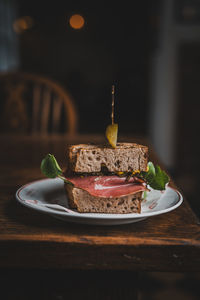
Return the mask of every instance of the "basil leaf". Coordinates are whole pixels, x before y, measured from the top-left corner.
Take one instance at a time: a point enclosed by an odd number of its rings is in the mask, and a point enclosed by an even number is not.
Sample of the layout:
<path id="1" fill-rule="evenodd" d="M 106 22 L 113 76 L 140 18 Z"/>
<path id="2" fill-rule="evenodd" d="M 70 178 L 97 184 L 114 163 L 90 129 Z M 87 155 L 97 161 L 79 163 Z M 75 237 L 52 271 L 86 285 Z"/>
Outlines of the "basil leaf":
<path id="1" fill-rule="evenodd" d="M 155 168 L 153 163 L 152 162 L 148 162 L 148 171 L 146 172 L 142 172 L 145 179 L 148 183 L 152 181 L 154 178 L 156 174 L 155 172 Z"/>
<path id="2" fill-rule="evenodd" d="M 63 173 L 54 156 L 55 155 L 49 154 L 42 160 L 40 168 L 41 168 L 42 173 L 47 177 L 50 178 L 54 178 L 58 177 L 68 184 L 72 185 L 73 187 L 73 183 L 72 183 L 66 179 L 63 175 Z"/>
<path id="3" fill-rule="evenodd" d="M 154 175 L 156 174 L 154 164 L 152 162 L 148 162 L 148 173 L 150 173 Z"/>
<path id="4" fill-rule="evenodd" d="M 157 165 L 155 168 L 155 175 L 153 179 L 151 180 L 150 185 L 153 189 L 159 190 L 163 190 L 165 189 L 165 185 L 169 182 L 169 178 L 165 171 L 161 170 L 161 168 Z"/>
<path id="5" fill-rule="evenodd" d="M 152 162 L 149 162 L 148 165 L 148 171 L 146 172 L 141 172 L 141 177 L 145 180 L 148 185 L 154 189 L 159 190 L 164 190 L 166 185 L 169 181 L 169 178 L 165 171 L 161 170 L 161 169 L 157 164 L 154 168 L 154 166 Z"/>
<path id="6" fill-rule="evenodd" d="M 55 158 L 52 154 L 48 154 L 42 161 L 41 163 L 41 167 L 40 167 L 43 174 L 49 178 L 55 178 L 63 173 Z"/>
<path id="7" fill-rule="evenodd" d="M 147 197 L 147 191 L 144 191 L 143 194 L 143 199 L 146 199 Z"/>

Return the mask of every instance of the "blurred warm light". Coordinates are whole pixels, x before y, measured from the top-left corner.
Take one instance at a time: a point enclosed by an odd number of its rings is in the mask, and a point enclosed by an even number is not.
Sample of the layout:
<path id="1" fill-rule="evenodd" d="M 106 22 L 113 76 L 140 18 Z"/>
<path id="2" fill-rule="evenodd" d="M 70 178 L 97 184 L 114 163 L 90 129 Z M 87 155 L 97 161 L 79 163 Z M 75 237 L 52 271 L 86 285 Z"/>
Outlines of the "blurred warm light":
<path id="1" fill-rule="evenodd" d="M 78 14 L 75 14 L 71 16 L 69 20 L 69 23 L 72 28 L 77 29 L 81 29 L 84 25 L 85 21 L 83 17 L 82 16 Z"/>
<path id="2" fill-rule="evenodd" d="M 19 34 L 22 33 L 27 30 L 33 27 L 34 23 L 33 19 L 29 16 L 26 16 L 22 17 L 14 21 L 13 26 L 14 31 Z"/>

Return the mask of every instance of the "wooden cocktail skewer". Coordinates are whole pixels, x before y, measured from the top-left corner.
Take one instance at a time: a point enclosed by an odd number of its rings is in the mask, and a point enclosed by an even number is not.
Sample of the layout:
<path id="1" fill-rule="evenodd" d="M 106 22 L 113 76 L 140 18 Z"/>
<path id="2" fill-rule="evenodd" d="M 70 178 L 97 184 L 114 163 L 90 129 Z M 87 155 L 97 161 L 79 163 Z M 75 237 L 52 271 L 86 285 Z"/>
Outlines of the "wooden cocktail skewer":
<path id="1" fill-rule="evenodd" d="M 114 123 L 114 103 L 115 91 L 115 87 L 116 86 L 112 85 L 112 109 L 111 114 L 112 126 Z"/>
<path id="2" fill-rule="evenodd" d="M 112 123 L 111 124 L 107 126 L 106 131 L 106 137 L 110 145 L 114 148 L 116 148 L 117 141 L 118 129 L 118 124 L 114 123 L 114 103 L 115 91 L 115 87 L 116 86 L 112 85 L 112 104 L 111 115 L 111 119 Z"/>

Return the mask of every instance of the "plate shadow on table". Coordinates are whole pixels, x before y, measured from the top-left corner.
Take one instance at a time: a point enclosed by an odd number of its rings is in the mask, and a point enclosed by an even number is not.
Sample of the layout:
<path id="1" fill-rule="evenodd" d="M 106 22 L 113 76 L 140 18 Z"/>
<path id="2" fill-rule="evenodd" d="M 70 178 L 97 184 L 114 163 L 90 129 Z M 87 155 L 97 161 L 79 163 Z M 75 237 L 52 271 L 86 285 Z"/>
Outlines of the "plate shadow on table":
<path id="1" fill-rule="evenodd" d="M 103 225 L 100 226 L 98 225 L 78 224 L 57 219 L 45 213 L 26 207 L 21 204 L 17 202 L 15 196 L 12 196 L 6 204 L 4 208 L 4 212 L 7 219 L 9 219 L 10 223 L 14 225 L 15 222 L 19 224 L 29 226 L 33 229 L 41 228 L 46 229 L 50 232 L 55 233 L 65 233 L 63 232 L 77 233 L 78 232 L 84 234 L 87 232 L 87 234 L 96 235 L 96 234 L 104 236 L 106 233 L 109 234 L 116 232 L 122 228 L 128 232 L 133 230 L 137 232 L 138 225 L 140 229 L 147 227 L 146 226 L 146 220 L 137 223 L 117 225 L 113 226 Z"/>

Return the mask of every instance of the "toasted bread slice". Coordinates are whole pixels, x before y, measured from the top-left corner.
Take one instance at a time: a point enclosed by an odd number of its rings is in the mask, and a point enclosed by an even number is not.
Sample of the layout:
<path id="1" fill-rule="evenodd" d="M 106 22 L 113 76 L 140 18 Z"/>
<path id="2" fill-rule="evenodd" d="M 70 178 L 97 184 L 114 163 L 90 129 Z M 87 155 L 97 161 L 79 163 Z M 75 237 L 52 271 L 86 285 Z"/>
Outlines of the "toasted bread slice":
<path id="1" fill-rule="evenodd" d="M 101 172 L 102 166 L 106 166 L 109 172 L 129 172 L 138 170 L 141 171 L 146 171 L 147 167 L 148 159 L 148 147 L 141 145 L 133 143 L 118 143 L 115 149 L 107 145 L 93 145 L 87 144 L 71 145 L 68 149 L 67 157 L 68 165 L 68 169 L 74 172 L 80 173 L 84 173 Z"/>
<path id="2" fill-rule="evenodd" d="M 86 191 L 72 186 L 73 185 L 65 184 L 65 188 L 68 198 L 69 207 L 77 209 L 81 213 L 103 213 L 116 214 L 137 213 L 141 213 L 141 208 L 142 192 L 139 192 L 132 195 L 128 195 L 123 197 L 117 198 L 105 198 L 95 197 L 91 195 Z"/>

